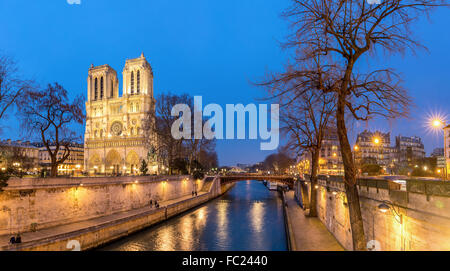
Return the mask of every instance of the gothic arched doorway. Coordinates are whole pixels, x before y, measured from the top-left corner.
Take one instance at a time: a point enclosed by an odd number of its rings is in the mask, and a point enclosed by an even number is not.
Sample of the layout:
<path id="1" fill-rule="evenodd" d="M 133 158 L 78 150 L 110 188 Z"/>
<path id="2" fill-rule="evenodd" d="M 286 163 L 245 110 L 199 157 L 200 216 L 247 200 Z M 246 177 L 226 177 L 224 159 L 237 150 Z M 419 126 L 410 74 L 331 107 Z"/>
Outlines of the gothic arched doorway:
<path id="1" fill-rule="evenodd" d="M 116 174 L 120 172 L 120 165 L 122 161 L 122 159 L 119 153 L 115 150 L 110 150 L 107 155 L 106 158 L 106 171 L 111 173 L 112 174 Z"/>
<path id="2" fill-rule="evenodd" d="M 127 155 L 126 160 L 127 168 L 129 168 L 131 174 L 138 174 L 139 172 L 139 157 L 135 151 L 130 151 Z"/>
<path id="3" fill-rule="evenodd" d="M 93 170 L 94 174 L 100 172 L 101 168 L 102 161 L 101 161 L 100 157 L 97 153 L 93 153 L 95 154 L 90 155 L 88 162 L 88 170 Z"/>

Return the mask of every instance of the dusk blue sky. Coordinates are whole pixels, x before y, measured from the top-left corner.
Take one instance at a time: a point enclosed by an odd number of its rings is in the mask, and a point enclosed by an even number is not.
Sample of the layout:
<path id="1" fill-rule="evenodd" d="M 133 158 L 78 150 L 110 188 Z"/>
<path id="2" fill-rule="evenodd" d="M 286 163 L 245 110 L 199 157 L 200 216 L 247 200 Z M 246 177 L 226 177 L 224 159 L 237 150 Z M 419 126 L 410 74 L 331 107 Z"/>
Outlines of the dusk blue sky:
<path id="1" fill-rule="evenodd" d="M 71 95 L 86 94 L 86 82 L 89 65 L 109 64 L 117 71 L 120 82 L 125 59 L 138 57 L 143 52 L 152 66 L 154 73 L 155 96 L 162 92 L 185 93 L 203 96 L 203 104 L 216 103 L 223 105 L 230 103 L 258 103 L 257 98 L 263 97 L 264 90 L 254 86 L 249 82 L 261 80 L 266 72 L 280 70 L 288 55 L 280 49 L 279 43 L 288 33 L 287 24 L 279 15 L 288 5 L 290 0 L 232 0 L 224 1 L 202 0 L 140 0 L 119 1 L 105 0 L 81 0 L 81 4 L 68 4 L 66 0 L 0 0 L 0 50 L 16 59 L 23 75 L 44 84 L 57 81 L 70 91 Z M 392 142 L 396 134 L 422 136 L 428 154 L 436 147 L 442 147 L 442 136 L 427 133 L 424 124 L 427 114 L 433 112 L 450 113 L 449 61 L 450 34 L 450 10 L 445 8 L 433 13 L 430 20 L 424 19 L 418 22 L 413 29 L 418 39 L 428 47 L 429 52 L 421 51 L 414 57 L 408 51 L 405 56 L 386 57 L 381 55 L 377 63 L 396 68 L 400 72 L 415 103 L 410 119 L 392 122 L 378 121 L 367 124 L 372 128 L 392 133 Z M 259 141 L 253 140 L 218 141 L 217 149 L 221 165 L 234 165 L 238 163 L 254 163 L 262 160 L 271 152 L 259 150 Z M 22 139 L 14 112 L 10 112 L 7 119 L 2 120 L 2 138 Z M 353 133 L 368 127 L 366 123 L 354 128 Z M 81 126 L 77 130 L 83 135 L 85 128 Z"/>

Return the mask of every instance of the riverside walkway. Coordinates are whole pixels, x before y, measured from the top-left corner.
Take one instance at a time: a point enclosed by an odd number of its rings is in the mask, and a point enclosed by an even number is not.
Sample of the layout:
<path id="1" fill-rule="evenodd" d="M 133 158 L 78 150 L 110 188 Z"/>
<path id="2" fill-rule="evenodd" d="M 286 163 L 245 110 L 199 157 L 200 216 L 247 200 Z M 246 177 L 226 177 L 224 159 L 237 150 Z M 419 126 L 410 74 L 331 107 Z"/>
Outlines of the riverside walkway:
<path id="1" fill-rule="evenodd" d="M 21 234 L 22 244 L 9 245 L 9 241 L 12 235 L 14 234 L 0 235 L 0 250 L 19 250 L 24 247 L 28 247 L 34 244 L 43 243 L 72 235 L 83 231 L 87 231 L 91 229 L 100 227 L 114 223 L 118 221 L 125 220 L 142 215 L 158 211 L 167 206 L 173 204 L 189 199 L 194 198 L 190 195 L 171 200 L 163 201 L 159 202 L 160 206 L 159 208 L 151 207 L 150 206 L 133 210 L 121 212 L 109 215 L 81 221 L 66 224 L 42 229 L 35 232 L 26 232 Z M 207 193 L 205 192 L 199 192 L 197 197 Z"/>
<path id="2" fill-rule="evenodd" d="M 287 213 L 291 226 L 294 245 L 295 245 L 294 250 L 301 251 L 343 251 L 344 249 L 337 241 L 334 236 L 330 233 L 318 218 L 308 217 L 305 216 L 305 211 L 299 206 L 294 197 L 294 191 L 289 191 L 285 193 L 285 200 L 288 206 L 287 209 Z"/>

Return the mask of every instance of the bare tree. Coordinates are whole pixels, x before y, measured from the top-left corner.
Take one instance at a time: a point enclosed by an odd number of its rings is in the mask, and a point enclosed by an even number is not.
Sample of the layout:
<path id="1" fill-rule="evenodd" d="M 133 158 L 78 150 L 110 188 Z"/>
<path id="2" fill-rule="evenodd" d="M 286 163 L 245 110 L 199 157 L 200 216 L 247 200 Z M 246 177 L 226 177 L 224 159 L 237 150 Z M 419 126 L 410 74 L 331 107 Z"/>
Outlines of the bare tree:
<path id="1" fill-rule="evenodd" d="M 322 145 L 323 140 L 330 127 L 334 123 L 333 115 L 335 111 L 335 96 L 331 93 L 321 93 L 306 85 L 306 89 L 298 89 L 293 93 L 286 93 L 280 97 L 281 111 L 280 120 L 282 124 L 281 128 L 288 136 L 287 148 L 299 155 L 305 151 L 310 154 L 311 160 L 311 166 L 310 179 L 311 183 L 310 204 L 309 216 L 313 217 L 317 217 L 317 196 L 315 192 L 315 187 L 318 181 L 319 162 Z M 295 98 L 288 94 L 294 94 Z M 296 93 L 301 93 L 298 97 Z"/>
<path id="2" fill-rule="evenodd" d="M 69 101 L 67 90 L 57 83 L 49 84 L 46 89 L 29 91 L 24 96 L 21 102 L 22 125 L 31 135 L 37 134 L 46 148 L 51 160 L 51 170 L 50 175 L 56 178 L 58 171 L 58 165 L 62 164 L 69 157 L 71 150 L 71 144 L 75 139 L 80 139 L 73 130 L 70 125 L 75 123 L 82 124 L 85 118 L 83 112 L 83 106 L 84 100 L 82 96 L 77 96 L 73 101 Z"/>
<path id="3" fill-rule="evenodd" d="M 20 95 L 28 90 L 32 86 L 32 81 L 20 79 L 17 66 L 15 62 L 9 57 L 5 55 L 1 55 L 0 58 L 0 119 L 4 116 L 7 109 L 11 107 L 17 100 Z"/>
<path id="4" fill-rule="evenodd" d="M 276 174 L 285 174 L 289 167 L 294 161 L 289 155 L 289 154 L 285 152 L 281 149 L 278 149 L 280 150 L 276 153 L 268 155 L 263 162 L 263 166 L 265 170 L 268 170 Z"/>
<path id="5" fill-rule="evenodd" d="M 202 148 L 199 152 L 197 160 L 198 160 L 200 164 L 204 167 L 204 170 L 210 170 L 213 168 L 217 168 L 219 164 L 218 158 L 217 154 L 215 150 L 210 151 L 203 149 Z"/>
<path id="6" fill-rule="evenodd" d="M 208 139 L 204 137 L 200 138 L 196 138 L 194 134 L 194 129 L 191 129 L 191 139 L 185 139 L 183 146 L 184 146 L 188 162 L 188 171 L 190 175 L 196 167 L 196 162 L 200 163 L 200 156 L 202 152 L 211 153 L 215 151 L 216 142 L 215 139 Z M 202 117 L 202 130 L 207 123 L 207 119 Z M 194 117 L 192 113 L 191 123 L 191 127 L 194 127 L 195 123 L 194 122 Z M 191 108 L 193 108 L 194 104 L 190 104 Z M 206 165 L 201 165 L 204 166 Z"/>
<path id="7" fill-rule="evenodd" d="M 167 166 L 169 170 L 169 174 L 172 174 L 175 159 L 180 157 L 183 152 L 183 139 L 175 139 L 171 133 L 172 125 L 177 118 L 176 116 L 172 116 L 172 108 L 177 104 L 192 104 L 191 98 L 188 94 L 177 95 L 169 93 L 161 93 L 156 99 L 155 110 L 148 113 L 143 120 L 143 128 L 148 138 L 152 137 L 156 137 L 154 147 L 161 162 Z"/>
<path id="8" fill-rule="evenodd" d="M 409 49 L 413 50 L 422 46 L 413 37 L 410 25 L 421 16 L 426 15 L 435 7 L 446 5 L 445 0 L 382 0 L 379 5 L 360 0 L 292 0 L 292 5 L 284 14 L 292 23 L 293 34 L 285 46 L 295 48 L 296 54 L 295 65 L 297 70 L 292 76 L 303 77 L 307 81 L 315 75 L 316 89 L 325 93 L 334 92 L 337 100 L 336 109 L 336 121 L 345 173 L 345 187 L 349 210 L 350 222 L 353 240 L 353 250 L 366 250 L 366 244 L 356 179 L 356 171 L 347 132 L 346 118 L 352 117 L 356 120 L 369 120 L 377 115 L 389 118 L 395 118 L 407 115 L 410 99 L 401 85 L 401 79 L 392 68 L 377 69 L 364 72 L 356 67 L 363 55 L 374 55 L 379 52 L 386 53 L 401 53 Z M 320 67 L 308 65 L 320 58 Z M 331 88 L 322 82 L 329 82 L 330 77 L 334 82 Z"/>
<path id="9" fill-rule="evenodd" d="M 168 165 L 169 173 L 173 174 L 174 167 L 179 170 L 181 168 L 186 169 L 189 174 L 193 173 L 194 169 L 199 167 L 200 160 L 205 157 L 205 152 L 210 153 L 214 152 L 215 146 L 215 141 L 204 138 L 199 139 L 194 137 L 194 118 L 193 114 L 194 108 L 193 98 L 187 94 L 177 95 L 169 93 L 164 93 L 157 96 L 155 110 L 148 113 L 144 120 L 144 130 L 147 134 L 149 139 L 153 134 L 157 138 L 153 147 L 157 150 L 158 156 L 167 167 Z M 191 119 L 191 138 L 182 138 L 178 139 L 173 137 L 172 132 L 172 125 L 181 116 L 172 116 L 172 108 L 178 104 L 185 104 L 190 108 L 191 112 L 190 121 Z M 206 120 L 202 119 L 202 127 Z"/>

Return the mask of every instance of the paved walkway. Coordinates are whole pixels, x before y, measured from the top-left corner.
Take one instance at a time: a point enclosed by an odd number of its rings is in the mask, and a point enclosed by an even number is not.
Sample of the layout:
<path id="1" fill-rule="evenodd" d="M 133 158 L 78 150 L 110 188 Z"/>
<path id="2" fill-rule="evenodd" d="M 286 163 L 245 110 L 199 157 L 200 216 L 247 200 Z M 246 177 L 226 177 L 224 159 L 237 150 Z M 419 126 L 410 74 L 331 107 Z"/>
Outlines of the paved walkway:
<path id="1" fill-rule="evenodd" d="M 304 211 L 295 200 L 294 195 L 294 191 L 287 191 L 285 200 L 288 205 L 287 211 L 292 228 L 294 240 L 295 240 L 296 250 L 301 251 L 343 251 L 344 249 L 337 241 L 334 237 L 326 228 L 318 218 L 306 217 Z"/>
<path id="2" fill-rule="evenodd" d="M 22 239 L 22 243 L 34 242 L 41 240 L 50 239 L 56 236 L 62 235 L 82 230 L 90 227 L 103 225 L 122 219 L 149 212 L 156 211 L 156 208 L 148 206 L 141 208 L 117 213 L 82 221 L 41 229 L 35 232 L 26 232 L 21 234 Z M 9 241 L 12 235 L 7 233 L 6 235 L 0 235 L 0 250 L 7 249 L 14 249 L 14 246 L 9 246 Z M 192 195 L 181 197 L 176 199 L 159 202 L 161 208 L 171 204 L 192 198 Z M 204 192 L 199 192 L 198 196 L 205 194 Z"/>

